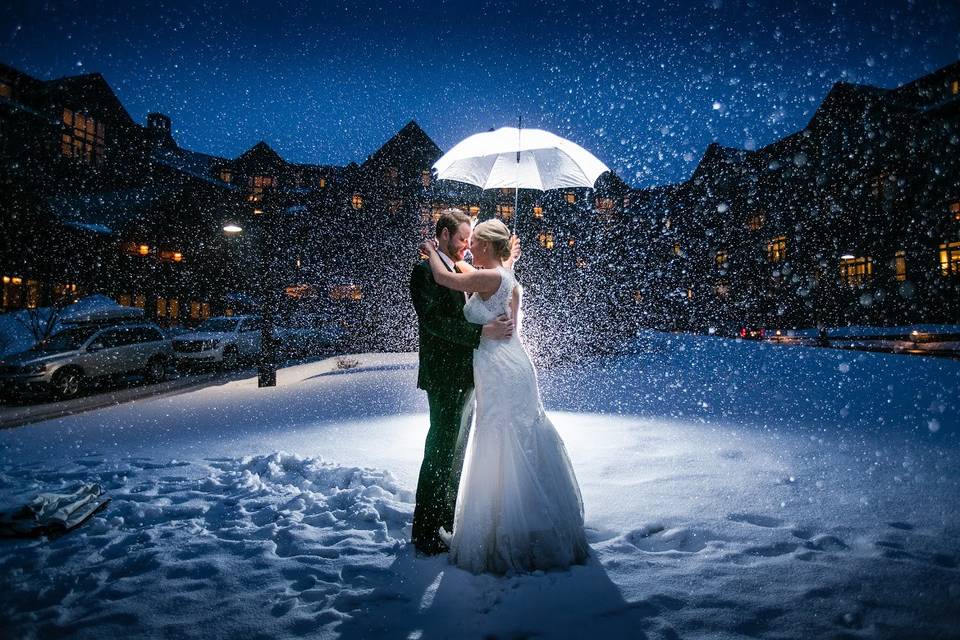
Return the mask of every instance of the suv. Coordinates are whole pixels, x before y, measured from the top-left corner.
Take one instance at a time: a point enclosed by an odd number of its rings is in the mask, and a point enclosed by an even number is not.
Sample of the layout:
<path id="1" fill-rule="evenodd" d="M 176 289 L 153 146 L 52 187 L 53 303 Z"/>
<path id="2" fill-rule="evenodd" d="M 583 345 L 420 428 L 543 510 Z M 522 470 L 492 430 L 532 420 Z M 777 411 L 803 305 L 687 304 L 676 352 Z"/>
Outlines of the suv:
<path id="1" fill-rule="evenodd" d="M 259 316 L 225 316 L 209 318 L 194 331 L 178 335 L 171 341 L 178 367 L 205 364 L 217 364 L 226 369 L 235 368 L 241 359 L 253 360 L 259 352 L 261 335 L 262 322 Z"/>
<path id="2" fill-rule="evenodd" d="M 69 327 L 40 342 L 27 351 L 0 359 L 0 386 L 6 394 L 12 391 L 50 390 L 60 399 L 70 398 L 79 394 L 85 383 L 93 379 L 139 372 L 151 383 L 163 381 L 166 374 L 165 366 L 172 358 L 171 346 L 157 325 L 150 323 L 132 323 L 120 325 L 84 324 Z"/>

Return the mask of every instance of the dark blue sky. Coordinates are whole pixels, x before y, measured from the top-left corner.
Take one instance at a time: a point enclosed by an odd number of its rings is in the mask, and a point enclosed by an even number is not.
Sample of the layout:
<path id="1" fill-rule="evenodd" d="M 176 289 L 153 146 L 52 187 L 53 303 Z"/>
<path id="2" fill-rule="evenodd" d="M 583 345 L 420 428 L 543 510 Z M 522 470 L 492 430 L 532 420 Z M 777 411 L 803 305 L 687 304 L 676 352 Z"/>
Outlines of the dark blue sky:
<path id="1" fill-rule="evenodd" d="M 445 150 L 470 133 L 513 123 L 521 112 L 526 125 L 550 129 L 587 147 L 635 187 L 686 180 L 710 141 L 745 148 L 760 147 L 804 127 L 832 84 L 839 80 L 893 87 L 960 59 L 960 2 L 931 0 L 911 2 L 734 2 L 727 0 L 692 2 L 407 2 L 171 2 L 37 2 L 12 2 L 0 18 L 0 60 L 43 79 L 96 71 L 102 73 L 135 119 L 144 122 L 147 111 L 162 111 L 173 117 L 176 139 L 185 147 L 233 158 L 263 138 L 290 161 L 340 164 L 362 160 L 412 118 Z"/>

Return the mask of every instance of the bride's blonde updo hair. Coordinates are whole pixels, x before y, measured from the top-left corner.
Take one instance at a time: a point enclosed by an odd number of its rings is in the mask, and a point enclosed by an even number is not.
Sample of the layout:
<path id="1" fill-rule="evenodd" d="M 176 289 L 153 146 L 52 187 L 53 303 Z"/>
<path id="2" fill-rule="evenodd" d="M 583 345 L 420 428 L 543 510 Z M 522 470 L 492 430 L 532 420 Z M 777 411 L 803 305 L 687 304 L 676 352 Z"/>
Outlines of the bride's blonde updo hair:
<path id="1" fill-rule="evenodd" d="M 479 240 L 489 242 L 495 255 L 501 260 L 505 260 L 510 257 L 510 249 L 509 242 L 511 234 L 507 226 L 501 221 L 497 219 L 491 219 L 477 225 L 473 231 L 473 237 Z"/>

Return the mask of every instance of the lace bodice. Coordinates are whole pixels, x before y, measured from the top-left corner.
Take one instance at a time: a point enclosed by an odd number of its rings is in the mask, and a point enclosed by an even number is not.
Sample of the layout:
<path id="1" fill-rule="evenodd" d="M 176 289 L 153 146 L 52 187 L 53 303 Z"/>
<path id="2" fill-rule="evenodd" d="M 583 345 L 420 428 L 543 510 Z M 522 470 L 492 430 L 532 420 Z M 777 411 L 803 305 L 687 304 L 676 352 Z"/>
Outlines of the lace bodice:
<path id="1" fill-rule="evenodd" d="M 464 307 L 464 316 L 470 322 L 478 324 L 485 324 L 505 313 L 511 315 L 510 303 L 514 287 L 518 286 L 512 272 L 503 267 L 495 267 L 501 276 L 500 285 L 495 293 L 485 301 L 476 293 L 471 295 Z"/>

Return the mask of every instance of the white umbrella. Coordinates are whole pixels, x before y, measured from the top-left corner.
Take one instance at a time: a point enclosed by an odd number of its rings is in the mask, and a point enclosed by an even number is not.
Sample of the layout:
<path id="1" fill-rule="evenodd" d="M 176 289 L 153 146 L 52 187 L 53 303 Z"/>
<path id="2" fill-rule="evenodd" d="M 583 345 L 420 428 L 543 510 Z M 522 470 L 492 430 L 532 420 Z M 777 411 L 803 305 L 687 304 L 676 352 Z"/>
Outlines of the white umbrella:
<path id="1" fill-rule="evenodd" d="M 469 183 L 485 189 L 500 188 L 517 188 L 515 199 L 515 216 L 519 217 L 516 208 L 519 188 L 545 190 L 574 187 L 592 187 L 599 176 L 609 170 L 607 166 L 579 145 L 544 130 L 504 127 L 494 131 L 472 135 L 457 144 L 433 165 L 439 179 L 448 179 Z"/>

